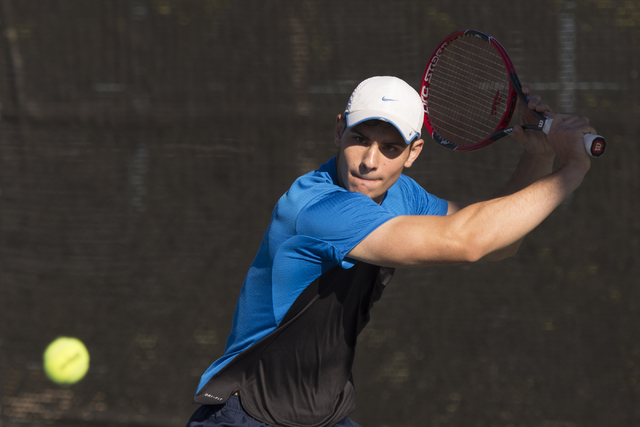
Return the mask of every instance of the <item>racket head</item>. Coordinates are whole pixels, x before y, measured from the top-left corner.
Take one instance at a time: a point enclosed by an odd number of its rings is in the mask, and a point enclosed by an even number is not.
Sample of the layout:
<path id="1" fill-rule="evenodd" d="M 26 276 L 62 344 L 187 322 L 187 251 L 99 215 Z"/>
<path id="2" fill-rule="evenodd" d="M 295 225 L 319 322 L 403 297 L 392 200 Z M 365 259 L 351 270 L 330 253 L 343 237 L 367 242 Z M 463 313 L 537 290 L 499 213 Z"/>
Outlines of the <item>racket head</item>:
<path id="1" fill-rule="evenodd" d="M 482 148 L 511 133 L 512 129 L 508 127 L 517 103 L 517 94 L 510 82 L 514 75 L 517 80 L 513 64 L 503 46 L 493 37 L 476 30 L 461 30 L 448 35 L 434 50 L 425 69 L 421 83 L 420 93 L 424 108 L 424 126 L 435 141 L 448 148 L 463 151 L 472 151 Z"/>

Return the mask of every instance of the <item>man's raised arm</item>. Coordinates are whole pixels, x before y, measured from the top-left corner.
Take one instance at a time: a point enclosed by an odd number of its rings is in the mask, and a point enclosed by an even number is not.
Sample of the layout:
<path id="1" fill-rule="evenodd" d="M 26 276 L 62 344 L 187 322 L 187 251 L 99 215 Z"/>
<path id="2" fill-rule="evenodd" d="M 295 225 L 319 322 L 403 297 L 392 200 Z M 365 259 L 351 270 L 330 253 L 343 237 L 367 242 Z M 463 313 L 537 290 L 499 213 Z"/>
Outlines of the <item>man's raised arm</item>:
<path id="1" fill-rule="evenodd" d="M 590 166 L 590 159 L 584 149 L 582 139 L 585 133 L 596 133 L 586 118 L 557 114 L 553 114 L 554 122 L 547 139 L 558 160 L 558 170 L 511 194 L 470 205 L 452 214 L 443 217 L 433 216 L 402 216 L 392 219 L 375 230 L 349 253 L 350 257 L 373 264 L 396 267 L 403 266 L 438 265 L 473 262 L 502 251 L 518 242 L 538 225 L 578 187 Z"/>

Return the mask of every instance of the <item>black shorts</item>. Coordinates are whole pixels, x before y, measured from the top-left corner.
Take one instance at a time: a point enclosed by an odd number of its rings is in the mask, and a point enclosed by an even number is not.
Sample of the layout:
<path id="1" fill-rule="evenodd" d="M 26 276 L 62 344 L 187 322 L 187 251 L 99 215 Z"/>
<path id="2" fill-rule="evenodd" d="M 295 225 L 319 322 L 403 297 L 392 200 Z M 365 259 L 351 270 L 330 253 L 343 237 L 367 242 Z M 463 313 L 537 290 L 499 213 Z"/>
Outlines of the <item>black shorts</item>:
<path id="1" fill-rule="evenodd" d="M 244 411 L 237 395 L 233 395 L 225 404 L 217 405 L 202 405 L 195 411 L 188 423 L 186 427 L 272 427 L 253 418 Z M 347 417 L 333 427 L 362 427 L 354 422 Z"/>

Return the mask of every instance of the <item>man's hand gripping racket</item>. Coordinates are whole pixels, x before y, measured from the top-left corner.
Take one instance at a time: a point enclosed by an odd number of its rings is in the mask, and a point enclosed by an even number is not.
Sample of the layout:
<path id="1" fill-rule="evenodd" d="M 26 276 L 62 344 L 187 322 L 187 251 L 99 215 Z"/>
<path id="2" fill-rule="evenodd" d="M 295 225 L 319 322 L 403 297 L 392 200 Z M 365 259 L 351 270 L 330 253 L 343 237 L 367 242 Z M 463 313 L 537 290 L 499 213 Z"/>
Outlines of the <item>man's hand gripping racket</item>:
<path id="1" fill-rule="evenodd" d="M 440 43 L 432 55 L 423 75 L 420 93 L 424 105 L 425 115 L 425 126 L 434 139 L 442 145 L 455 150 L 470 151 L 482 148 L 513 132 L 513 127 L 508 126 L 513 115 L 518 97 L 528 106 L 530 100 L 529 95 L 525 94 L 512 62 L 504 47 L 495 39 L 484 33 L 473 30 L 463 30 L 451 34 Z M 593 157 L 599 157 L 605 153 L 606 141 L 600 135 L 585 134 L 583 140 L 587 153 Z M 534 109 L 530 111 L 539 119 L 536 125 L 522 125 L 524 130 L 537 130 L 548 134 L 554 119 L 550 119 Z"/>

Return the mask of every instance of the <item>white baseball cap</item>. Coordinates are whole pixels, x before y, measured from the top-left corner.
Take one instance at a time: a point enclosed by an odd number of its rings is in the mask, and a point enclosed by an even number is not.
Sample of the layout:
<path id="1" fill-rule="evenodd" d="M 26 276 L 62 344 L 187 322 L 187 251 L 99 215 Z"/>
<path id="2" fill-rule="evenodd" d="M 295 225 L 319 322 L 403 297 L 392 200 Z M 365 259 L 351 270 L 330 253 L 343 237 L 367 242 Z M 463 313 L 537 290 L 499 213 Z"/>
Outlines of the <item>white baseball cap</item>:
<path id="1" fill-rule="evenodd" d="M 393 124 L 401 134 L 407 144 L 420 137 L 424 118 L 424 113 L 422 101 L 418 93 L 404 81 L 396 77 L 386 76 L 379 76 L 369 78 L 360 83 L 353 92 L 350 98 L 345 111 L 346 123 L 349 128 L 368 120 L 381 120 Z"/>

